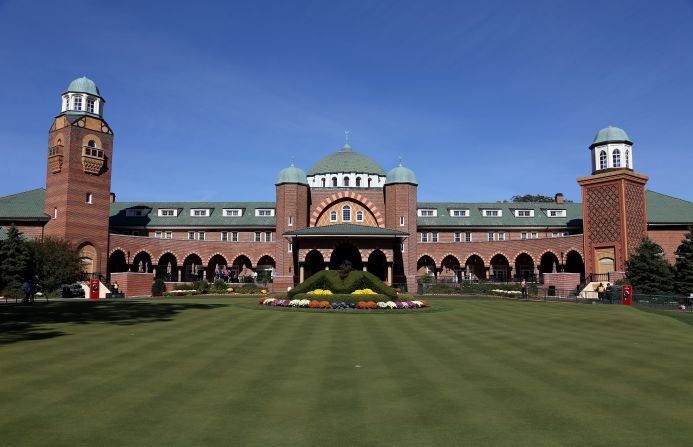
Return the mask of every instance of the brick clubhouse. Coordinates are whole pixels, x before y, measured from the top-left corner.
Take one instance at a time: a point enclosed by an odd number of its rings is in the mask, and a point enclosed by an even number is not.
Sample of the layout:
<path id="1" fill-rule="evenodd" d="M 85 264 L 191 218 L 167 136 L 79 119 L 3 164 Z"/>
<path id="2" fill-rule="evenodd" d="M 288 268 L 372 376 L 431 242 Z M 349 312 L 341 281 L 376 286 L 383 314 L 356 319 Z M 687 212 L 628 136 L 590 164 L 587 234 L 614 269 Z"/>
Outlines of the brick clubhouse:
<path id="1" fill-rule="evenodd" d="M 647 176 L 634 172 L 633 142 L 624 130 L 611 126 L 599 131 L 585 152 L 586 176 L 577 179 L 582 188 L 582 203 L 567 202 L 557 193 L 553 202 L 521 203 L 417 202 L 418 181 L 413 170 L 400 164 L 386 172 L 377 162 L 347 145 L 317 161 L 307 172 L 292 164 L 275 177 L 276 195 L 271 202 L 117 202 L 111 188 L 113 140 L 113 131 L 104 118 L 105 101 L 95 83 L 85 77 L 72 81 L 62 97 L 61 111 L 52 123 L 48 136 L 46 187 L 0 198 L 0 238 L 4 237 L 8 225 L 14 224 L 28 237 L 56 236 L 69 240 L 79 248 L 85 271 L 106 276 L 124 271 L 142 275 L 148 285 L 155 276 L 172 283 L 213 278 L 217 270 L 228 269 L 235 281 L 268 269 L 274 279 L 275 290 L 285 290 L 320 270 L 336 268 L 347 258 L 355 268 L 367 270 L 391 284 L 414 291 L 418 276 L 433 275 L 455 282 L 467 279 L 515 280 L 558 271 L 586 274 L 624 271 L 630 253 L 646 235 L 664 247 L 666 259 L 673 263 L 675 250 L 693 219 L 693 203 L 646 189 Z"/>

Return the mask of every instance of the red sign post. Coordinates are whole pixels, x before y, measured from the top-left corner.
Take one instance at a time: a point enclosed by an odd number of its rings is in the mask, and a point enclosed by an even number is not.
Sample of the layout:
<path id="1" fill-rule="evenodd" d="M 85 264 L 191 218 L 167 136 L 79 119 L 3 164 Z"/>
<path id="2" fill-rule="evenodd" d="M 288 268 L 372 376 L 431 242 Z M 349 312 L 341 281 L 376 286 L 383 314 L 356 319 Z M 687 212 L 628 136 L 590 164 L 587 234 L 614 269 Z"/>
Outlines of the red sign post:
<path id="1" fill-rule="evenodd" d="M 633 296 L 632 295 L 632 286 L 630 285 L 625 285 L 623 286 L 622 287 L 622 304 L 625 305 L 631 305 Z"/>
<path id="2" fill-rule="evenodd" d="M 92 299 L 98 299 L 99 297 L 99 289 L 100 285 L 98 280 L 92 279 L 91 278 L 89 285 L 90 291 L 89 298 Z"/>

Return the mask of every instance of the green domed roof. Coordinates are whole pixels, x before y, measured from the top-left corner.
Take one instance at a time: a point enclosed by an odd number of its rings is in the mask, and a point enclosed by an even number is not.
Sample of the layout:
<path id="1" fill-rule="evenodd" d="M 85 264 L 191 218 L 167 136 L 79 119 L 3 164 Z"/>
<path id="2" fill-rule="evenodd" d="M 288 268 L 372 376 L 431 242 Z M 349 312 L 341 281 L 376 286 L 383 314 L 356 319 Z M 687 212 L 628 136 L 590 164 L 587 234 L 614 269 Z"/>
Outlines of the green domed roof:
<path id="1" fill-rule="evenodd" d="M 72 81 L 69 85 L 67 91 L 70 92 L 86 93 L 97 96 L 101 96 L 100 95 L 98 88 L 94 82 L 86 77 L 82 77 Z"/>
<path id="2" fill-rule="evenodd" d="M 315 175 L 333 173 L 349 172 L 371 174 L 385 176 L 385 172 L 377 162 L 366 156 L 353 151 L 349 145 L 345 144 L 341 150 L 325 157 L 319 161 L 308 171 L 307 175 Z"/>
<path id="3" fill-rule="evenodd" d="M 628 142 L 632 144 L 632 142 L 625 131 L 621 128 L 609 126 L 609 127 L 601 129 L 597 134 L 591 146 L 592 147 L 599 144 L 611 142 Z"/>
<path id="4" fill-rule="evenodd" d="M 295 167 L 293 162 L 290 167 L 285 168 L 281 170 L 277 176 L 275 184 L 277 185 L 287 183 L 292 183 L 297 184 L 308 185 L 308 184 L 305 172 L 302 169 Z"/>
<path id="5" fill-rule="evenodd" d="M 411 169 L 404 167 L 400 162 L 400 165 L 391 170 L 387 175 L 385 185 L 391 184 L 406 183 L 415 185 L 419 185 L 418 184 L 415 174 Z"/>

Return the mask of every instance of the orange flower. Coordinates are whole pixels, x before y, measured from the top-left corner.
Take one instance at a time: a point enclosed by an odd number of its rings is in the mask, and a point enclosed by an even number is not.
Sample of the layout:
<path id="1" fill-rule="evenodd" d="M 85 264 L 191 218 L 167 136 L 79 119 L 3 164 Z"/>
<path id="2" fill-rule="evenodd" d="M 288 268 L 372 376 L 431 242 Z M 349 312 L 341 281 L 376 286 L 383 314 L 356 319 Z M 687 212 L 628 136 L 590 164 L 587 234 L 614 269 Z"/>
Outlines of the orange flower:
<path id="1" fill-rule="evenodd" d="M 366 309 L 367 307 L 367 303 L 364 301 L 359 301 L 357 304 L 357 308 L 362 309 Z"/>
<path id="2" fill-rule="evenodd" d="M 367 303 L 367 307 L 370 309 L 377 309 L 378 307 L 376 303 L 372 301 L 370 301 Z"/>
<path id="3" fill-rule="evenodd" d="M 320 303 L 320 308 L 329 308 L 331 307 L 329 302 L 327 301 L 323 301 L 321 302 Z"/>
<path id="4" fill-rule="evenodd" d="M 309 308 L 318 308 L 320 307 L 320 303 L 316 300 L 311 300 L 309 304 Z"/>

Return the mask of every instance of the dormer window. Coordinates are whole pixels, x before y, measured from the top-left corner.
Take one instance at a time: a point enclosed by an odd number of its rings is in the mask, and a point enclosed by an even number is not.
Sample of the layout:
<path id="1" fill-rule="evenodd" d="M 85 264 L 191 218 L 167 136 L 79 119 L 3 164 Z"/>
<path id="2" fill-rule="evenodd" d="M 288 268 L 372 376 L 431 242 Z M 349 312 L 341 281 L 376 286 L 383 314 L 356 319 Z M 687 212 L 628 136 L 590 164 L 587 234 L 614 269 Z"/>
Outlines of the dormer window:
<path id="1" fill-rule="evenodd" d="M 273 209 L 256 209 L 254 214 L 258 217 L 270 217 L 274 216 L 275 210 Z"/>
<path id="2" fill-rule="evenodd" d="M 178 213 L 178 209 L 158 209 L 158 216 L 163 217 L 176 217 Z"/>
<path id="3" fill-rule="evenodd" d="M 226 217 L 241 217 L 242 215 L 242 209 L 224 209 L 223 212 L 223 216 Z"/>
<path id="4" fill-rule="evenodd" d="M 330 221 L 332 222 L 336 222 L 337 220 L 337 212 L 335 211 L 331 211 L 330 216 Z"/>
<path id="5" fill-rule="evenodd" d="M 450 209 L 448 214 L 452 217 L 468 217 L 469 215 L 469 210 L 465 209 Z"/>
<path id="6" fill-rule="evenodd" d="M 566 210 L 548 210 L 547 215 L 549 217 L 566 217 L 567 213 L 566 214 Z"/>
<path id="7" fill-rule="evenodd" d="M 534 210 L 525 209 L 523 210 L 515 210 L 515 217 L 534 217 Z"/>
<path id="8" fill-rule="evenodd" d="M 139 217 L 146 216 L 148 213 L 149 209 L 143 208 L 132 208 L 126 210 L 126 217 Z"/>
<path id="9" fill-rule="evenodd" d="M 351 208 L 349 205 L 345 205 L 342 209 L 342 220 L 346 222 L 351 221 Z"/>
<path id="10" fill-rule="evenodd" d="M 359 210 L 359 211 L 356 212 L 356 221 L 359 222 L 363 222 L 363 216 L 364 216 L 363 212 Z"/>
<path id="11" fill-rule="evenodd" d="M 502 210 L 498 209 L 485 209 L 483 210 L 482 211 L 482 216 L 485 217 L 502 217 Z"/>
<path id="12" fill-rule="evenodd" d="M 190 216 L 195 217 L 209 217 L 210 215 L 210 210 L 208 209 L 191 209 L 190 212 Z"/>
<path id="13" fill-rule="evenodd" d="M 417 210 L 419 218 L 420 217 L 436 217 L 437 215 L 437 209 L 419 209 Z"/>

